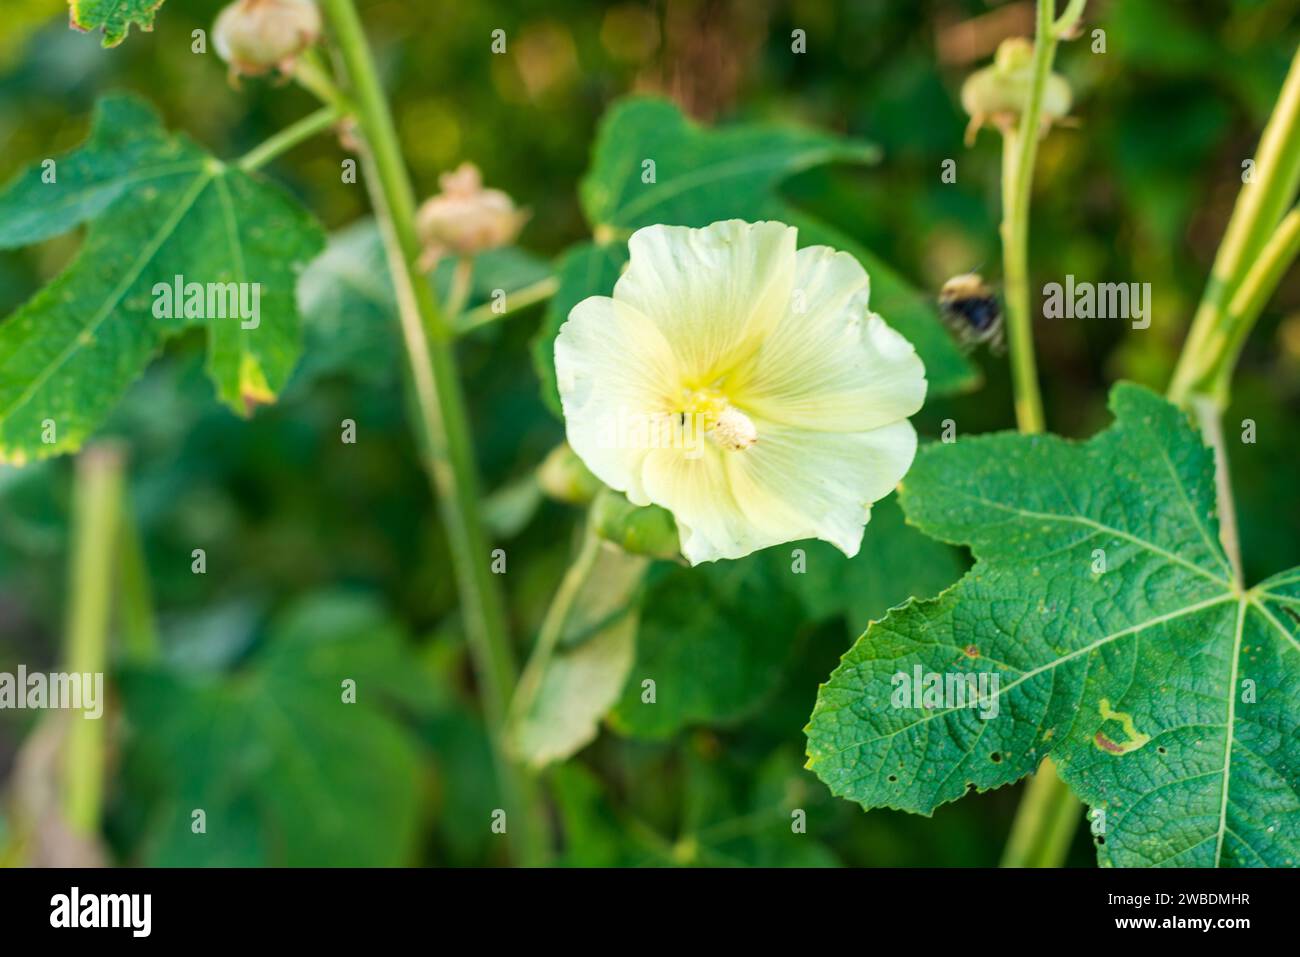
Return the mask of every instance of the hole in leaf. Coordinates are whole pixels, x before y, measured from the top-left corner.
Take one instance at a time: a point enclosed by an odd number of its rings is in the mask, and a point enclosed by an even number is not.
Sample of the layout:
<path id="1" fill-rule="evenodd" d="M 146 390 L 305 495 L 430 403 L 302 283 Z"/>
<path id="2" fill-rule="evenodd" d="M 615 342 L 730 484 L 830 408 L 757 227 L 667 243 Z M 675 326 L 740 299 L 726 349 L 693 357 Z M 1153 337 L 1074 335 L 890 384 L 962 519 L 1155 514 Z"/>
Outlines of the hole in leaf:
<path id="1" fill-rule="evenodd" d="M 990 760 L 994 763 L 1000 763 L 1003 757 L 997 752 L 993 752 L 990 756 Z"/>

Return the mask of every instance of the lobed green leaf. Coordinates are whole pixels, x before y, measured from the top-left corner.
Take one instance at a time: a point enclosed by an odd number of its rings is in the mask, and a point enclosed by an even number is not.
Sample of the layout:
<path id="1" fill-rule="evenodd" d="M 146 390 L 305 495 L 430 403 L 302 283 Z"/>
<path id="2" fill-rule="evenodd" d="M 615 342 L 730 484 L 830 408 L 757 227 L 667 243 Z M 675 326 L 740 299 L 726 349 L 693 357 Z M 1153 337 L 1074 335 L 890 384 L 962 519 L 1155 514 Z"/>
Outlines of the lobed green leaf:
<path id="1" fill-rule="evenodd" d="M 420 797 L 420 758 L 413 735 L 392 713 L 396 703 L 413 710 L 427 706 L 433 694 L 405 651 L 405 637 L 372 602 L 349 594 L 320 595 L 293 607 L 274 626 L 265 647 L 242 672 L 213 682 L 161 667 L 128 669 L 120 683 L 133 737 L 126 779 L 136 801 L 147 801 L 152 810 L 143 842 L 146 863 L 153 866 L 399 866 L 416 838 Z M 206 832 L 194 833 L 192 811 L 204 809 Z M 344 701 L 343 682 L 355 681 L 355 704 Z"/>
<path id="2" fill-rule="evenodd" d="M 324 244 L 313 218 L 283 192 L 211 157 L 184 138 L 167 135 L 153 111 L 132 97 L 112 96 L 98 104 L 88 143 L 53 167 L 52 179 L 43 164 L 19 176 L 0 196 L 0 246 L 14 246 L 46 239 L 89 221 L 85 243 L 70 266 L 0 325 L 0 461 L 19 463 L 79 448 L 170 337 L 206 322 L 208 333 L 208 370 L 221 400 L 242 415 L 256 404 L 272 401 L 287 381 L 301 347 L 294 291 L 299 272 Z M 183 295 L 161 310 L 162 290 L 175 288 L 178 278 L 206 289 L 229 290 L 229 283 L 247 283 L 250 307 L 255 283 L 258 296 L 257 318 L 201 318 L 209 311 L 233 311 L 226 292 L 221 310 L 210 296 L 188 316 Z"/>
<path id="3" fill-rule="evenodd" d="M 597 232 L 603 227 L 627 231 L 659 223 L 700 227 L 725 218 L 762 219 L 777 184 L 798 172 L 832 162 L 871 163 L 880 157 L 875 145 L 795 126 L 757 123 L 712 130 L 693 123 L 671 102 L 659 98 L 633 97 L 616 104 L 604 118 L 594 148 L 592 165 L 579 187 L 583 208 Z"/>
<path id="4" fill-rule="evenodd" d="M 970 545 L 977 563 L 961 582 L 933 600 L 910 603 L 869 627 L 822 688 L 808 728 L 808 764 L 835 793 L 869 807 L 887 806 L 926 814 L 967 792 L 1006 785 L 1033 771 L 1049 753 L 1073 791 L 1091 805 L 1101 864 L 1129 866 L 1295 866 L 1300 860 L 1300 665 L 1295 570 L 1246 591 L 1237 586 L 1217 535 L 1213 457 L 1181 411 L 1143 388 L 1121 384 L 1111 394 L 1116 423 L 1084 444 L 1049 436 L 992 435 L 925 447 L 903 485 L 902 500 L 909 519 L 937 538 Z M 909 676 L 997 676 L 996 694 L 907 702 L 895 675 Z"/>

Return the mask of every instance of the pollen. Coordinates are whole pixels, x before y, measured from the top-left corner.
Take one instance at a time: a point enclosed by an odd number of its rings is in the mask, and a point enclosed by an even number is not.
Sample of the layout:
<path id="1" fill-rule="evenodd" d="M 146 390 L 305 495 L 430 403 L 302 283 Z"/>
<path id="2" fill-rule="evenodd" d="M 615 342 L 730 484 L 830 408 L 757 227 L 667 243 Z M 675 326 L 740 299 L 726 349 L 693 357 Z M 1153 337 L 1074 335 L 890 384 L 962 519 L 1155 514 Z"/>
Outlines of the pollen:
<path id="1" fill-rule="evenodd" d="M 708 434 L 718 446 L 729 451 L 741 451 L 754 445 L 758 440 L 758 431 L 752 420 L 744 413 L 732 406 L 726 406 L 717 416 Z"/>

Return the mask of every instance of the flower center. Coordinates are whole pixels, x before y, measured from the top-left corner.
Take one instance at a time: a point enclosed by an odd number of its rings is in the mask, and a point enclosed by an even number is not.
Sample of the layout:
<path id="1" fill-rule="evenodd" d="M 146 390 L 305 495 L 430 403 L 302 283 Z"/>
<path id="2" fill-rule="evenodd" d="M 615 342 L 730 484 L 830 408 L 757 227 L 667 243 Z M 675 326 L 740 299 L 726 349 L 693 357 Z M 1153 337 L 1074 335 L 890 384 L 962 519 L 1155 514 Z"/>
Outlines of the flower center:
<path id="1" fill-rule="evenodd" d="M 720 448 L 726 451 L 741 451 L 754 445 L 758 439 L 757 429 L 753 421 L 743 412 L 729 403 L 724 395 L 714 389 L 701 389 L 688 392 L 682 413 L 683 426 L 690 421 Z"/>
<path id="2" fill-rule="evenodd" d="M 739 451 L 749 448 L 757 442 L 758 436 L 757 430 L 752 420 L 741 411 L 731 406 L 727 406 L 718 415 L 712 429 L 706 432 L 721 448 L 730 451 Z"/>

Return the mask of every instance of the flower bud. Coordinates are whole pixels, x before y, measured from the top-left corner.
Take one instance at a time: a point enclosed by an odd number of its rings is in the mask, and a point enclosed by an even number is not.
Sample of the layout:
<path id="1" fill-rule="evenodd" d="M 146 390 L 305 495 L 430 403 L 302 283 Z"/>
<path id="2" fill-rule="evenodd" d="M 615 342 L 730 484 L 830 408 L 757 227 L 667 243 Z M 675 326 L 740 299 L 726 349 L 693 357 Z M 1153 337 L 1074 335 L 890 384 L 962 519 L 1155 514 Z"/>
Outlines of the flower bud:
<path id="1" fill-rule="evenodd" d="M 549 453 L 537 469 L 538 484 L 544 494 L 553 500 L 576 505 L 584 505 L 590 502 L 603 487 L 602 483 L 594 476 L 566 442 L 562 442 Z"/>
<path id="2" fill-rule="evenodd" d="M 1028 102 L 1033 82 L 1033 44 L 1025 38 L 1010 38 L 1000 44 L 993 64 L 973 73 L 963 84 L 961 95 L 962 106 L 971 117 L 966 136 L 967 145 L 971 144 L 979 128 L 988 123 L 1004 131 L 1016 128 Z M 1052 123 L 1064 118 L 1072 105 L 1072 94 L 1068 82 L 1060 74 L 1050 73 L 1045 86 L 1041 114 L 1044 132 Z"/>
<path id="3" fill-rule="evenodd" d="M 234 75 L 261 75 L 275 68 L 287 73 L 298 55 L 317 41 L 321 31 L 321 17 L 313 0 L 237 0 L 220 11 L 213 28 L 213 40 L 216 51 L 229 65 Z"/>
<path id="4" fill-rule="evenodd" d="M 441 192 L 425 201 L 417 214 L 417 229 L 425 249 L 423 264 L 429 266 L 445 253 L 449 252 L 458 256 L 473 256 L 480 252 L 509 244 L 518 234 L 530 214 L 516 208 L 512 199 L 500 190 L 483 188 L 479 170 L 471 163 L 465 162 L 457 169 L 440 177 Z"/>
<path id="5" fill-rule="evenodd" d="M 633 504 L 621 493 L 605 488 L 597 496 L 592 507 L 591 520 L 593 529 L 599 537 L 619 546 L 629 553 L 669 560 L 680 559 L 679 535 L 672 514 L 665 509 L 655 505 L 641 507 Z"/>

